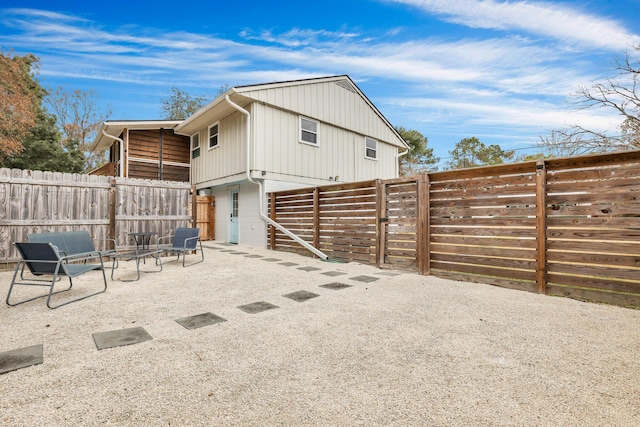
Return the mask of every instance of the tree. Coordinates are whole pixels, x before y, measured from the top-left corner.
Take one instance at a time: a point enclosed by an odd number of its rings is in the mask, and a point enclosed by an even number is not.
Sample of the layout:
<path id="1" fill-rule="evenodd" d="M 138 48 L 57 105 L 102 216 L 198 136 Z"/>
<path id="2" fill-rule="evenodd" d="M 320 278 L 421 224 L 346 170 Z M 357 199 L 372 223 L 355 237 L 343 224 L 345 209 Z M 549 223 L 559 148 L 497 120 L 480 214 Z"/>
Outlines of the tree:
<path id="1" fill-rule="evenodd" d="M 36 115 L 36 125 L 29 129 L 22 141 L 25 150 L 6 157 L 0 161 L 0 166 L 10 168 L 53 171 L 60 172 L 80 173 L 84 162 L 84 158 L 81 152 L 73 147 L 67 148 L 60 145 L 60 135 L 56 123 L 56 118 L 41 108 Z"/>
<path id="2" fill-rule="evenodd" d="M 495 144 L 487 146 L 474 136 L 470 138 L 465 138 L 458 142 L 453 150 L 449 151 L 451 158 L 448 162 L 449 169 L 458 169 L 489 165 L 502 164 L 514 158 L 515 151 L 504 151 L 499 145 Z"/>
<path id="3" fill-rule="evenodd" d="M 629 52 L 625 52 L 624 60 L 616 60 L 615 72 L 616 76 L 594 84 L 590 86 L 580 86 L 575 95 L 577 109 L 602 108 L 611 109 L 621 115 L 623 120 L 620 126 L 620 136 L 610 136 L 604 131 L 598 131 L 578 126 L 556 131 L 565 138 L 564 144 L 580 147 L 577 151 L 590 152 L 601 152 L 624 149 L 640 149 L 640 56 L 634 57 Z M 633 48 L 635 54 L 640 55 L 640 45 Z"/>
<path id="4" fill-rule="evenodd" d="M 111 113 L 111 110 L 101 113 L 96 101 L 96 97 L 94 91 L 86 92 L 80 90 L 68 91 L 60 86 L 46 98 L 47 103 L 57 117 L 59 126 L 62 134 L 61 144 L 70 151 L 77 150 L 84 156 L 82 172 L 89 172 L 101 164 L 104 160 L 104 152 L 92 152 L 89 147 L 95 139 L 98 129 Z"/>
<path id="5" fill-rule="evenodd" d="M 427 148 L 428 139 L 416 130 L 409 130 L 402 127 L 397 127 L 396 130 L 409 146 L 409 151 L 403 156 L 399 157 L 399 168 L 401 176 L 409 176 L 414 174 L 437 170 L 436 164 L 441 160 L 433 155 L 433 148 Z"/>
<path id="6" fill-rule="evenodd" d="M 203 107 L 206 103 L 207 99 L 205 96 L 193 97 L 187 93 L 175 87 L 171 87 L 171 94 L 167 97 L 162 99 L 162 103 L 161 108 L 164 115 L 164 119 L 169 120 L 184 120 Z"/>
<path id="7" fill-rule="evenodd" d="M 56 117 L 48 112 L 43 106 L 43 100 L 47 94 L 32 72 L 39 60 L 30 54 L 23 57 L 0 54 L 1 89 L 0 94 L 0 167 L 67 172 L 82 172 L 83 155 L 78 149 L 77 143 L 71 143 L 67 146 L 62 146 L 59 132 L 56 125 Z"/>
<path id="8" fill-rule="evenodd" d="M 20 153 L 23 149 L 22 140 L 36 123 L 36 116 L 45 92 L 33 75 L 31 68 L 35 68 L 38 60 L 34 55 L 29 54 L 22 57 L 0 52 L 0 159 Z"/>
<path id="9" fill-rule="evenodd" d="M 584 134 L 570 134 L 561 130 L 551 130 L 548 135 L 539 137 L 538 145 L 543 152 L 533 156 L 537 158 L 548 158 L 571 157 L 589 154 L 602 151 L 601 149 L 596 149 L 593 144 L 588 142 Z M 526 161 L 530 155 L 524 158 Z"/>
<path id="10" fill-rule="evenodd" d="M 214 99 L 226 93 L 231 87 L 228 83 L 219 87 L 214 97 Z"/>

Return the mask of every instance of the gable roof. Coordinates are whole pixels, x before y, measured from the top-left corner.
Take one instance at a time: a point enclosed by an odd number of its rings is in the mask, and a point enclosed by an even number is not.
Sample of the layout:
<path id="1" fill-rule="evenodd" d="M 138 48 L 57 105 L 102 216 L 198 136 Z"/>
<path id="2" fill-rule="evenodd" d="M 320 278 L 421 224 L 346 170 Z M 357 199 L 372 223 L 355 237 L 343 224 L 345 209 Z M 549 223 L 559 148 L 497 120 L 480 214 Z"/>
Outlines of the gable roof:
<path id="1" fill-rule="evenodd" d="M 224 99 L 228 95 L 232 101 L 241 106 L 256 102 L 264 103 L 372 137 L 404 149 L 408 148 L 407 144 L 388 121 L 347 75 L 334 76 L 239 86 L 233 87 L 197 112 L 176 127 L 176 133 L 190 135 L 236 111 Z"/>
<path id="2" fill-rule="evenodd" d="M 91 151 L 100 151 L 109 148 L 115 141 L 114 137 L 119 137 L 125 128 L 131 130 L 145 130 L 168 129 L 175 129 L 183 120 L 117 120 L 115 121 L 107 121 L 103 122 L 97 133 L 96 138 L 90 148 Z"/>

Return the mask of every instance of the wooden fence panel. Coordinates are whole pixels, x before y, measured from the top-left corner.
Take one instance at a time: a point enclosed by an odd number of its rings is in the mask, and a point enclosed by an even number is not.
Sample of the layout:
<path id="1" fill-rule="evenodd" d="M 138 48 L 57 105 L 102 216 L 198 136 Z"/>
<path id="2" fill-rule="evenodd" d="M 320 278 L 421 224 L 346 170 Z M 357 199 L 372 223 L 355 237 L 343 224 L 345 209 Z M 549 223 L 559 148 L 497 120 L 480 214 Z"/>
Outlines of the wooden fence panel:
<path id="1" fill-rule="evenodd" d="M 314 223 L 314 189 L 307 188 L 301 191 L 297 190 L 279 192 L 277 198 L 271 197 L 269 200 L 269 207 L 271 214 L 271 218 L 307 242 L 313 245 L 315 232 Z M 269 239 L 269 248 L 299 253 L 307 252 L 303 247 L 288 236 L 271 226 L 268 227 Z"/>
<path id="2" fill-rule="evenodd" d="M 636 307 L 640 307 L 640 151 L 634 151 L 432 173 L 419 177 L 339 185 L 271 194 L 273 219 L 287 225 L 332 257 L 387 267 L 412 270 L 447 278 Z M 272 248 L 298 249 L 302 253 L 308 253 L 281 233 L 272 232 Z M 419 188 L 429 187 L 424 194 Z"/>
<path id="3" fill-rule="evenodd" d="M 142 231 L 152 231 L 162 235 L 169 234 L 177 227 L 190 226 L 192 221 L 190 210 L 191 188 L 188 183 L 178 182 L 119 179 L 103 176 L 0 168 L 0 263 L 7 266 L 16 262 L 19 256 L 12 243 L 18 241 L 25 241 L 28 233 L 85 229 L 95 239 L 115 238 L 118 246 L 129 246 L 133 244 L 127 233 Z"/>
<path id="4" fill-rule="evenodd" d="M 536 177 L 535 166 L 514 175 L 510 170 L 506 175 L 498 168 L 476 170 L 474 175 L 467 171 L 461 180 L 451 173 L 430 175 L 430 210 L 431 274 L 475 282 L 494 283 L 504 286 L 533 291 L 536 287 Z"/>
<path id="5" fill-rule="evenodd" d="M 177 182 L 123 178 L 115 178 L 116 193 L 115 198 L 115 217 L 116 225 L 114 237 L 118 246 L 132 246 L 134 243 L 128 233 L 139 232 L 154 232 L 158 234 L 150 240 L 154 242 L 157 237 L 169 235 L 178 227 L 188 227 L 192 225 L 190 185 L 184 182 Z"/>
<path id="6" fill-rule="evenodd" d="M 395 180 L 383 183 L 380 191 L 384 192 L 380 230 L 383 234 L 381 242 L 383 251 L 380 261 L 380 267 L 413 270 L 417 270 L 419 257 L 418 252 L 418 181 L 415 177 L 408 180 Z"/>
<path id="7" fill-rule="evenodd" d="M 108 177 L 0 168 L 0 262 L 8 264 L 16 261 L 19 256 L 12 243 L 18 241 L 25 241 L 28 233 L 51 231 L 65 231 L 80 227 L 87 229 L 94 238 L 105 238 L 109 232 L 109 197 L 111 185 Z"/>
<path id="8" fill-rule="evenodd" d="M 317 213 L 319 220 L 318 240 L 319 244 L 318 249 L 332 258 L 348 262 L 353 261 L 371 264 L 375 264 L 376 260 L 377 237 L 376 230 L 376 181 L 368 181 L 365 186 L 361 183 L 354 185 L 343 185 L 322 187 L 318 187 L 318 200 Z"/>
<path id="9" fill-rule="evenodd" d="M 548 170 L 547 221 L 547 238 L 548 242 L 547 263 L 548 278 L 547 293 L 594 300 L 623 305 L 640 306 L 640 159 L 631 159 L 614 163 L 607 160 L 577 165 L 559 165 Z"/>

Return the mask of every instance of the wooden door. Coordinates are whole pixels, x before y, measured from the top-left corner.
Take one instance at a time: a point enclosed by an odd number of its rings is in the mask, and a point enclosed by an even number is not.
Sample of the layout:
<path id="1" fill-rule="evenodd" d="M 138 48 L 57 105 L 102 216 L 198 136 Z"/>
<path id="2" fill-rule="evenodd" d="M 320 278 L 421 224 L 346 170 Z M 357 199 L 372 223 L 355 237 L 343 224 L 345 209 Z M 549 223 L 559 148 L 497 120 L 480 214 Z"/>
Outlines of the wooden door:
<path id="1" fill-rule="evenodd" d="M 215 196 L 196 196 L 196 225 L 200 230 L 200 236 L 201 240 L 215 240 Z"/>
<path id="2" fill-rule="evenodd" d="M 419 217 L 420 213 L 419 181 L 414 178 L 399 179 L 386 181 L 380 186 L 379 195 L 380 200 L 379 237 L 379 267 L 384 268 L 391 268 L 417 270 L 421 267 L 419 258 L 421 242 L 420 235 L 421 231 Z"/>

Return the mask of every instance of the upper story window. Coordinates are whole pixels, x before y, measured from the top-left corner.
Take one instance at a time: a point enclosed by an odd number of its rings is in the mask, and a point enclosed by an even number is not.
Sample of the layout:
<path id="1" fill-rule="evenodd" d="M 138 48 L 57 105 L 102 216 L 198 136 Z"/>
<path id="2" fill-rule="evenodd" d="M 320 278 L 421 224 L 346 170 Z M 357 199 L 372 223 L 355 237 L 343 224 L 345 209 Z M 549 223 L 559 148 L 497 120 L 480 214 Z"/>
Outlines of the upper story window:
<path id="1" fill-rule="evenodd" d="M 211 149 L 217 147 L 219 143 L 219 123 L 216 123 L 208 128 L 208 148 Z"/>
<path id="2" fill-rule="evenodd" d="M 365 137 L 365 157 L 369 159 L 377 159 L 377 155 L 378 141 L 374 139 L 369 137 Z"/>
<path id="3" fill-rule="evenodd" d="M 318 122 L 308 118 L 300 117 L 300 142 L 316 145 L 318 144 Z"/>
<path id="4" fill-rule="evenodd" d="M 191 136 L 191 157 L 194 159 L 200 156 L 200 148 L 199 133 L 197 133 Z"/>

